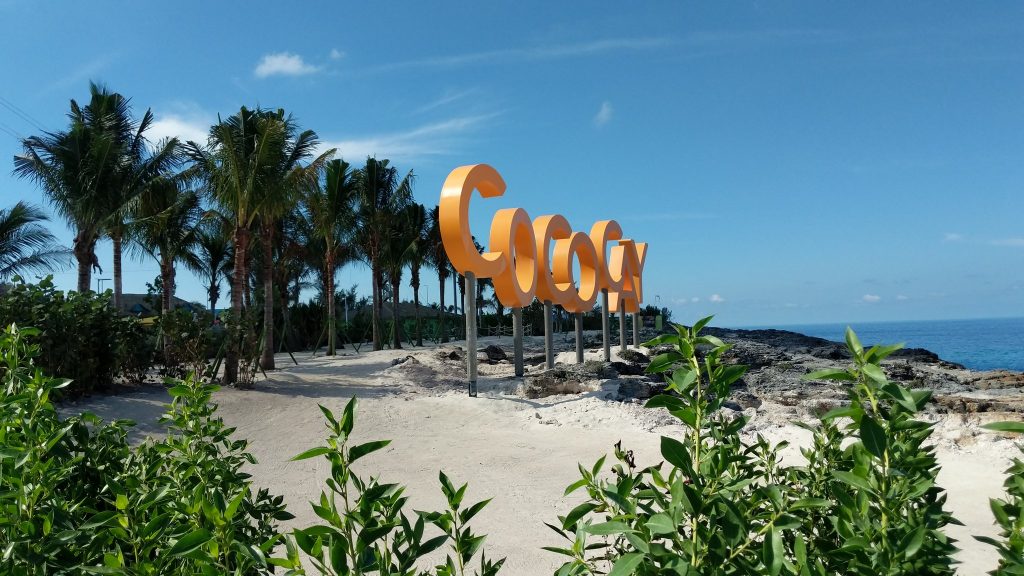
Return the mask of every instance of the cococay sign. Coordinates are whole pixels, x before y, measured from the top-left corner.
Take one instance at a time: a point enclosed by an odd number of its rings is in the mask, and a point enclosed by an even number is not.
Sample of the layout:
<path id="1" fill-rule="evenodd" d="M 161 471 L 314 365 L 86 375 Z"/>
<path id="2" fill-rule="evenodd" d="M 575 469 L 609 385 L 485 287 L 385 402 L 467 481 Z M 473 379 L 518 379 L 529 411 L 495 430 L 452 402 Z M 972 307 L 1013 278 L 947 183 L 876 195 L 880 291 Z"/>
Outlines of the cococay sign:
<path id="1" fill-rule="evenodd" d="M 647 244 L 624 238 L 621 228 L 613 219 L 594 223 L 589 233 L 574 231 L 562 215 L 545 215 L 532 220 L 523 208 L 498 209 L 492 220 L 489 241 L 490 251 L 481 254 L 476 250 L 469 224 L 469 204 L 475 189 L 484 198 L 501 197 L 506 189 L 505 182 L 495 169 L 485 163 L 455 168 L 449 175 L 442 189 L 439 207 L 441 235 L 446 252 L 455 269 L 461 274 L 472 273 L 479 278 L 492 278 L 495 292 L 500 302 L 506 307 L 519 308 L 527 306 L 536 298 L 558 304 L 570 312 L 585 312 L 593 307 L 600 291 L 607 290 L 609 295 L 609 312 L 637 313 L 643 299 L 642 280 Z M 574 261 L 579 263 L 580 278 L 574 278 Z"/>

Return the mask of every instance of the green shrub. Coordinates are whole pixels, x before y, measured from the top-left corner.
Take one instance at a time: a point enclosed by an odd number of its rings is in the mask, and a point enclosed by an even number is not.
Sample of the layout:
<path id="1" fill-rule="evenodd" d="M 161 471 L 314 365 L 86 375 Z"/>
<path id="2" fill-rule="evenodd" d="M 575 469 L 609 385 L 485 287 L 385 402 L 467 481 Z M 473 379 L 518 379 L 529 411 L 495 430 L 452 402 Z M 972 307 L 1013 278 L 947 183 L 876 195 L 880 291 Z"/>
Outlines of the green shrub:
<path id="1" fill-rule="evenodd" d="M 35 341 L 39 344 L 39 352 L 36 362 L 48 374 L 73 380 L 62 392 L 74 395 L 87 393 L 109 385 L 122 373 L 126 373 L 130 380 L 137 380 L 150 368 L 152 343 L 135 318 L 120 316 L 110 303 L 110 292 L 100 295 L 92 293 L 64 292 L 55 289 L 52 278 L 48 277 L 33 285 L 27 284 L 17 277 L 12 288 L 0 298 L 0 326 L 16 325 L 40 329 Z"/>
<path id="2" fill-rule="evenodd" d="M 810 462 L 806 469 L 793 469 L 793 481 L 812 497 L 827 500 L 830 505 L 802 513 L 809 557 L 819 560 L 814 573 L 939 575 L 954 573 L 952 554 L 957 550 L 942 528 L 956 521 L 945 508 L 945 492 L 935 484 L 939 470 L 933 446 L 927 445 L 933 425 L 914 418 L 931 397 L 929 391 L 912 391 L 887 379 L 879 363 L 902 346 L 876 346 L 865 351 L 853 331 L 847 328 L 846 343 L 854 363 L 848 370 L 825 370 L 806 375 L 807 379 L 825 379 L 847 383 L 851 404 L 826 413 L 815 431 L 814 449 L 804 452 Z"/>
<path id="3" fill-rule="evenodd" d="M 996 570 L 989 573 L 995 576 L 1006 576 L 1024 574 L 1024 462 L 1016 457 L 1006 472 L 1007 477 L 1004 485 L 1007 497 L 991 499 L 990 506 L 1000 530 L 1001 540 L 985 537 L 974 537 L 978 540 L 990 544 L 996 548 L 1000 556 L 999 564 Z M 1024 433 L 1024 422 L 997 422 L 984 426 L 989 429 L 1006 432 Z M 1023 452 L 1024 446 L 1019 446 Z"/>
<path id="4" fill-rule="evenodd" d="M 944 509 L 945 496 L 935 483 L 939 468 L 928 441 L 932 425 L 913 418 L 929 399 L 929 393 L 909 390 L 887 380 L 878 363 L 900 346 L 863 348 L 851 330 L 846 339 L 855 364 L 848 370 L 827 370 L 808 376 L 849 382 L 851 404 L 823 415 L 820 426 L 805 426 L 815 432 L 812 446 L 803 450 L 808 464 L 798 467 L 780 467 L 777 453 L 785 444 L 772 446 L 760 436 L 750 445 L 738 436 L 746 419 L 720 412 L 731 385 L 743 375 L 746 367 L 720 364 L 718 359 L 729 347 L 716 338 L 698 334 L 711 318 L 705 318 L 690 328 L 675 326 L 677 334 L 661 336 L 645 344 L 649 347 L 670 345 L 674 348 L 653 358 L 647 371 L 667 374 L 668 394 L 652 398 L 646 406 L 667 408 L 688 430 L 682 441 L 663 436 L 660 448 L 666 463 L 638 469 L 631 452 L 616 447 L 611 479 L 602 477 L 603 459 L 591 468 L 580 467 L 581 479 L 568 487 L 567 494 L 585 488 L 589 498 L 550 527 L 567 539 L 567 546 L 547 548 L 570 558 L 557 574 L 592 574 L 608 569 L 611 575 L 697 574 L 888 575 L 952 574 L 954 545 L 942 530 L 956 520 Z M 1017 555 L 1012 533 L 1021 508 L 1007 502 L 1004 513 L 1007 544 L 999 544 L 1005 557 Z"/>
<path id="5" fill-rule="evenodd" d="M 352 464 L 361 458 L 387 446 L 391 441 L 375 441 L 349 446 L 348 441 L 355 424 L 356 398 L 351 398 L 339 418 L 324 406 L 320 406 L 331 434 L 325 445 L 307 450 L 292 459 L 300 460 L 321 456 L 331 463 L 331 475 L 326 481 L 328 490 L 321 493 L 319 501 L 311 503 L 314 511 L 326 524 L 295 530 L 288 542 L 288 557 L 271 559 L 270 563 L 290 569 L 286 574 L 306 574 L 301 565 L 300 548 L 310 559 L 318 573 L 335 576 L 373 574 L 401 576 L 426 574 L 415 567 L 424 556 L 448 544 L 451 552 L 433 573 L 439 576 L 465 576 L 469 563 L 482 547 L 485 536 L 473 534 L 467 523 L 486 506 L 489 500 L 462 506 L 467 484 L 457 488 L 442 471 L 438 476 L 449 508 L 443 512 L 417 512 L 414 522 L 404 511 L 407 500 L 404 487 L 397 484 L 382 483 L 376 478 L 363 479 L 352 471 Z M 498 572 L 505 561 L 491 562 L 482 551 L 477 576 L 492 576 Z M 429 523 L 442 533 L 425 540 L 425 527 Z"/>
<path id="6" fill-rule="evenodd" d="M 589 498 L 550 527 L 566 539 L 566 545 L 546 549 L 570 558 L 559 571 L 559 575 L 608 573 L 615 576 L 630 574 L 779 574 L 784 565 L 792 566 L 786 556 L 787 533 L 800 525 L 794 513 L 803 508 L 822 506 L 824 502 L 800 497 L 785 484 L 776 449 L 761 437 L 753 446 L 743 442 L 738 434 L 746 422 L 743 416 L 731 417 L 720 411 L 731 384 L 744 375 L 745 367 L 719 364 L 719 356 L 729 348 L 715 337 L 698 335 L 710 317 L 690 329 L 677 325 L 677 334 L 660 336 L 646 346 L 669 344 L 675 348 L 650 360 L 649 373 L 668 373 L 668 394 L 652 397 L 647 406 L 667 408 L 689 430 L 683 441 L 662 436 L 661 451 L 667 463 L 638 468 L 632 453 L 616 446 L 611 478 L 602 478 L 604 457 L 590 468 L 579 467 L 582 478 L 567 488 L 567 494 L 583 489 Z M 707 349 L 699 360 L 698 348 Z"/>
<path id="7" fill-rule="evenodd" d="M 88 413 L 62 420 L 51 403 L 51 395 L 69 382 L 50 378 L 31 362 L 40 350 L 22 338 L 41 335 L 39 330 L 9 327 L 0 337 L 4 399 L 0 406 L 0 520 L 0 573 L 26 574 L 104 573 L 109 574 L 254 574 L 270 572 L 266 559 L 278 539 L 275 521 L 289 518 L 281 497 L 272 497 L 265 489 L 253 493 L 243 466 L 256 461 L 245 451 L 247 442 L 230 438 L 233 431 L 214 415 L 217 406 L 209 402 L 215 388 L 194 380 L 170 381 L 173 400 L 162 420 L 168 425 L 168 437 L 131 448 L 127 441 L 128 421 L 105 424 Z"/>

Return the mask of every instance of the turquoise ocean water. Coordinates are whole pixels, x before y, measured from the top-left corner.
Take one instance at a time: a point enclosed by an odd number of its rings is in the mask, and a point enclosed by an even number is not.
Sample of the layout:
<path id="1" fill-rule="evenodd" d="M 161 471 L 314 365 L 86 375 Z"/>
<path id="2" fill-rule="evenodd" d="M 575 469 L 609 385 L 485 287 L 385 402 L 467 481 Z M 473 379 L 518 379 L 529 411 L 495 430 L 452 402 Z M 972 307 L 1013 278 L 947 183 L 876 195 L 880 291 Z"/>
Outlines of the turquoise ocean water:
<path id="1" fill-rule="evenodd" d="M 864 344 L 886 344 L 902 342 L 908 347 L 923 348 L 936 353 L 943 359 L 961 364 L 976 370 L 1006 369 L 1024 372 L 1024 318 L 994 319 L 896 322 L 867 322 L 850 324 Z M 813 324 L 806 325 L 772 326 L 776 328 L 843 342 L 846 324 Z"/>

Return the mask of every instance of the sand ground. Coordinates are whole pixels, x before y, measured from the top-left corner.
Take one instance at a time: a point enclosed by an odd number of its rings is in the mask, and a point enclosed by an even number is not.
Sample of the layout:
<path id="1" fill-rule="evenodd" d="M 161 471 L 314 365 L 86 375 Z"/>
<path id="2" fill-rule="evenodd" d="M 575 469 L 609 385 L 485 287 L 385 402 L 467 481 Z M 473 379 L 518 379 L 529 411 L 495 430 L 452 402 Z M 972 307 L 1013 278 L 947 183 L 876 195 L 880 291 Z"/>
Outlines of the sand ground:
<path id="1" fill-rule="evenodd" d="M 338 412 L 352 395 L 359 398 L 355 440 L 392 439 L 391 445 L 357 464 L 359 472 L 406 484 L 413 509 L 442 509 L 443 503 L 436 477 L 441 469 L 457 482 L 470 481 L 468 500 L 494 499 L 474 521 L 476 531 L 489 534 L 485 548 L 490 558 L 508 557 L 502 574 L 513 576 L 551 574 L 562 561 L 540 547 L 560 544 L 557 535 L 544 526 L 579 502 L 579 495 L 563 497 L 564 488 L 578 478 L 577 461 L 589 465 L 619 442 L 636 452 L 638 465 L 659 462 L 659 436 L 681 433 L 666 413 L 608 399 L 610 385 L 595 382 L 591 392 L 532 400 L 514 394 L 517 384 L 508 365 L 482 366 L 479 398 L 468 398 L 457 369 L 438 360 L 439 350 L 429 348 L 359 354 L 350 351 L 333 358 L 299 353 L 297 367 L 286 354 L 277 356 L 278 368 L 251 390 L 223 389 L 216 395 L 222 417 L 246 439 L 259 463 L 251 469 L 255 483 L 285 496 L 289 510 L 297 517 L 288 525 L 305 526 L 317 521 L 307 502 L 318 497 L 329 469 L 320 458 L 290 463 L 291 456 L 319 444 L 326 434 L 318 403 Z M 943 468 L 939 483 L 948 490 L 950 508 L 966 526 L 949 529 L 960 546 L 961 575 L 980 576 L 994 568 L 997 555 L 969 535 L 995 535 L 987 499 L 1002 494 L 1003 471 L 1018 452 L 1011 440 L 978 429 L 978 418 L 957 415 L 937 417 L 937 448 Z M 65 411 L 89 410 L 106 419 L 129 418 L 138 422 L 135 438 L 161 433 L 156 420 L 168 398 L 164 390 L 152 385 L 124 395 L 95 397 L 63 407 Z M 788 422 L 788 417 L 767 403 L 753 414 L 749 433 L 761 433 L 773 441 L 788 440 L 794 444 L 785 453 L 787 462 L 799 461 L 797 446 L 808 441 L 808 433 Z M 529 339 L 528 348 L 543 350 L 539 338 Z M 418 360 L 393 366 L 393 361 L 412 355 Z M 561 352 L 559 360 L 571 361 L 572 352 Z M 498 343 L 510 349 L 508 337 Z M 481 346 L 495 341 L 486 337 Z"/>

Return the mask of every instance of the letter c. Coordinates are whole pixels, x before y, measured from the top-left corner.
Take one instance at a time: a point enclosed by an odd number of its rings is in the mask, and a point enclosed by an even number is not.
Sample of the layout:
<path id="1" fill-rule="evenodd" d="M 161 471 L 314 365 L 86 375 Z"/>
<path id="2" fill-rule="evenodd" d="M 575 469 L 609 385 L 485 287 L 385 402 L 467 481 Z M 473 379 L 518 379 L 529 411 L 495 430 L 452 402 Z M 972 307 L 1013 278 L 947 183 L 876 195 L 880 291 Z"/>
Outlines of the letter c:
<path id="1" fill-rule="evenodd" d="M 503 196 L 506 188 L 505 183 L 498 172 L 488 164 L 477 164 L 458 167 L 451 172 L 443 185 L 439 206 L 439 216 L 442 240 L 449 259 L 456 270 L 463 274 L 471 272 L 482 278 L 498 276 L 509 264 L 509 256 L 501 252 L 486 252 L 482 254 L 477 252 L 469 226 L 469 203 L 474 189 L 484 198 Z"/>

